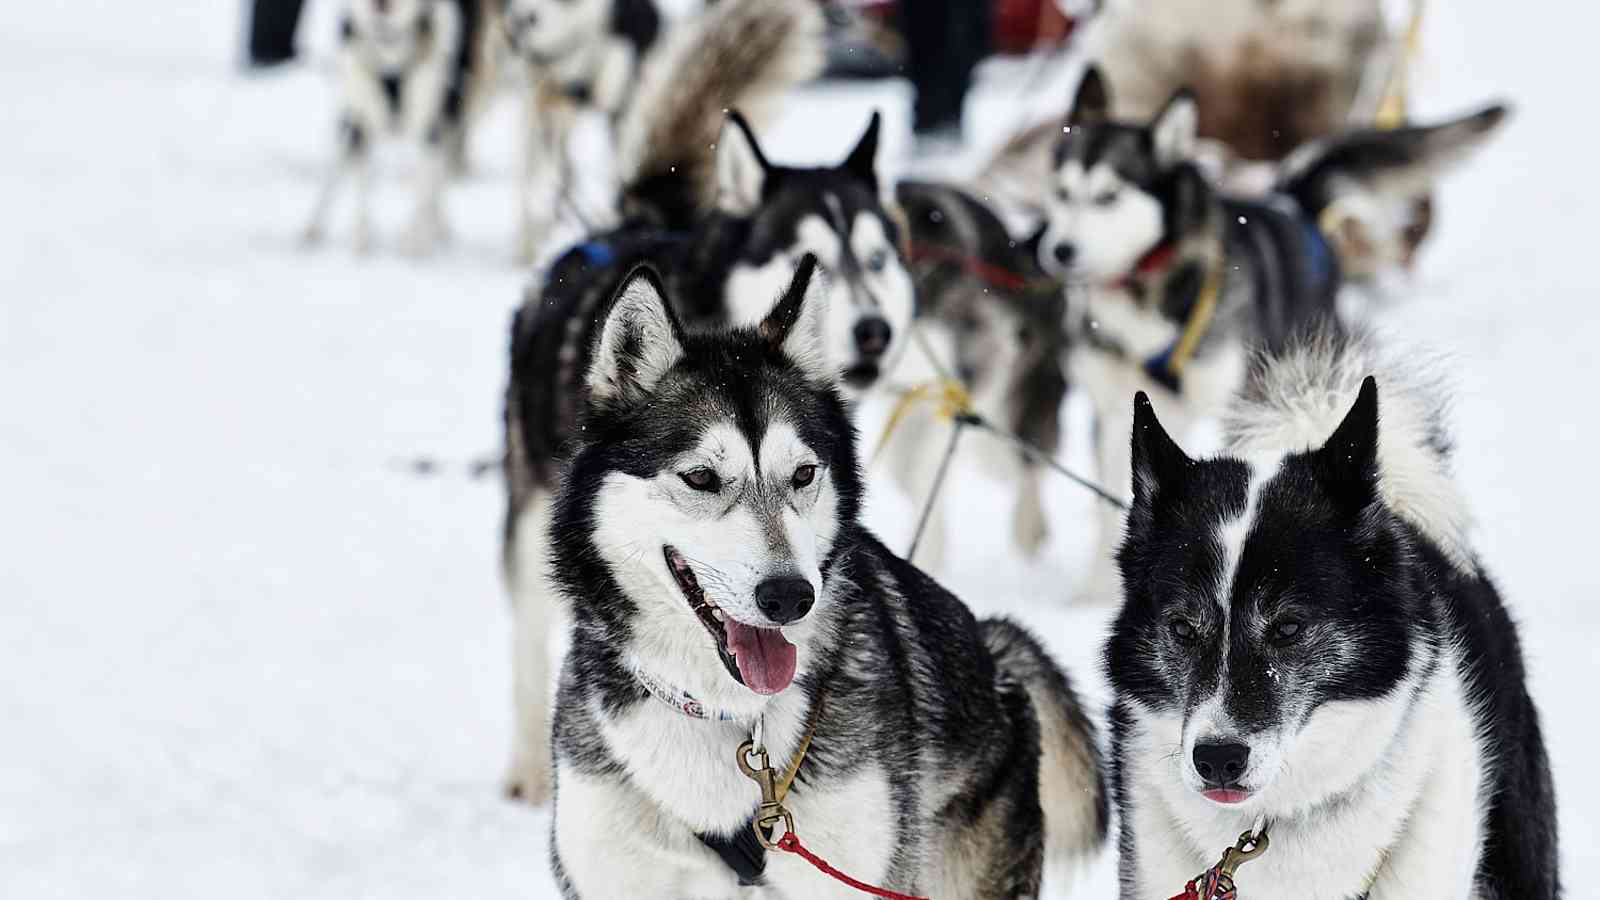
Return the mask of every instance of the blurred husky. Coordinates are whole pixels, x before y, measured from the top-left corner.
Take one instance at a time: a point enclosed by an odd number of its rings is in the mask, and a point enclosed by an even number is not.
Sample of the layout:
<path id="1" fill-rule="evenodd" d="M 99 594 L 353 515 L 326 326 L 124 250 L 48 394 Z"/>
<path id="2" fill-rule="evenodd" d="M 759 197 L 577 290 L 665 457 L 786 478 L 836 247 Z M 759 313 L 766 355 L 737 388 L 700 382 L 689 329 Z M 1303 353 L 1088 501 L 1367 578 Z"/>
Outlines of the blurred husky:
<path id="1" fill-rule="evenodd" d="M 1194 98 L 1180 90 L 1148 124 L 1111 120 L 1108 91 L 1097 69 L 1090 68 L 1080 84 L 1056 151 L 1040 264 L 1077 288 L 1068 326 L 1076 331 L 1070 377 L 1087 389 L 1097 412 L 1099 470 L 1108 490 L 1126 496 L 1128 400 L 1137 389 L 1156 393 L 1180 432 L 1199 419 L 1216 416 L 1243 378 L 1248 351 L 1275 347 L 1306 324 L 1332 317 L 1342 277 L 1340 256 L 1318 225 L 1323 212 L 1347 197 L 1390 194 L 1408 197 L 1488 138 L 1506 114 L 1499 105 L 1436 126 L 1350 133 L 1338 139 L 1310 144 L 1287 159 L 1278 189 L 1266 197 L 1248 201 L 1222 195 L 1194 162 L 1197 114 Z M 1111 553 L 1118 535 L 1119 512 L 1103 506 L 1100 543 L 1089 585 L 1091 594 L 1105 599 L 1116 595 Z"/>
<path id="2" fill-rule="evenodd" d="M 657 44 L 662 25 L 662 15 L 652 0 L 497 0 L 498 20 L 508 48 L 525 75 L 527 88 L 523 178 L 520 193 L 519 257 L 532 263 L 557 217 L 573 177 L 566 149 L 575 119 L 582 110 L 593 109 L 615 118 L 631 97 L 644 56 Z"/>
<path id="3" fill-rule="evenodd" d="M 338 156 L 325 181 L 303 236 L 309 246 L 322 241 L 331 207 L 343 182 L 353 175 L 356 183 L 355 246 L 360 253 L 371 248 L 370 199 L 372 142 L 393 132 L 418 142 L 422 150 L 415 211 L 402 243 L 410 253 L 427 253 L 448 235 L 442 199 L 451 164 L 460 160 L 464 150 L 467 106 L 480 82 L 480 0 L 346 0 L 337 59 L 340 97 Z"/>
<path id="4" fill-rule="evenodd" d="M 1227 415 L 1225 453 L 1213 459 L 1192 460 L 1169 438 L 1144 394 L 1137 396 L 1131 433 L 1133 504 L 1119 558 L 1126 598 L 1105 652 L 1113 691 L 1113 780 L 1120 813 L 1123 897 L 1165 898 L 1215 861 L 1243 833 L 1264 820 L 1271 844 L 1237 874 L 1242 896 L 1328 900 L 1438 897 L 1549 900 L 1559 895 L 1557 827 L 1553 784 L 1514 624 L 1468 541 L 1471 516 L 1450 475 L 1444 392 L 1411 352 L 1405 365 L 1383 358 L 1370 339 L 1326 336 L 1292 342 L 1279 355 L 1260 360 Z"/>
<path id="5" fill-rule="evenodd" d="M 690 331 L 680 323 L 666 286 L 645 266 L 633 271 L 595 320 L 597 334 L 587 359 L 585 408 L 550 526 L 554 573 L 575 617 L 555 713 L 554 871 L 566 897 L 859 897 L 792 854 L 765 854 L 751 830 L 761 793 L 736 763 L 741 742 L 759 737 L 778 772 L 799 766 L 785 804 L 808 847 L 847 873 L 893 890 L 964 899 L 1038 896 L 1044 858 L 1079 861 L 1103 843 L 1106 810 L 1093 731 L 1064 675 L 1025 630 L 1006 620 L 977 621 L 960 601 L 883 546 L 857 522 L 861 485 L 852 420 L 827 348 L 825 290 L 814 256 L 805 256 L 772 310 L 756 324 L 727 331 Z"/>
<path id="6" fill-rule="evenodd" d="M 629 271 L 647 261 L 662 275 L 682 321 L 694 328 L 757 324 L 765 318 L 804 254 L 819 257 L 839 295 L 825 319 L 825 357 L 853 393 L 870 389 L 899 353 L 915 305 L 895 215 L 883 199 L 875 169 L 877 117 L 841 165 L 799 169 L 769 163 L 743 116 L 722 111 L 741 108 L 759 114 L 780 91 L 815 72 L 821 61 L 820 17 L 815 5 L 794 0 L 735 0 L 677 30 L 647 64 L 636 102 L 621 123 L 625 224 L 595 235 L 563 254 L 531 288 L 512 326 L 511 376 L 507 397 L 505 570 L 515 609 L 517 729 L 508 792 L 539 803 L 547 793 L 549 775 L 547 634 L 557 609 L 548 582 L 547 516 L 582 405 L 595 317 Z"/>
<path id="7" fill-rule="evenodd" d="M 897 184 L 897 198 L 909 224 L 911 261 L 918 299 L 916 324 L 937 356 L 965 386 L 979 415 L 1053 456 L 1058 447 L 1060 410 L 1067 388 L 1061 360 L 1065 349 L 1064 298 L 1060 283 L 1040 270 L 1036 242 L 1015 240 L 997 214 L 971 192 L 951 184 L 909 181 Z M 1026 556 L 1036 555 L 1049 535 L 1040 492 L 1038 460 L 989 435 L 977 434 L 965 439 L 963 454 L 976 453 L 987 471 L 1017 484 L 1012 520 L 1013 541 Z M 895 475 L 914 503 L 922 504 L 932 488 L 945 445 L 943 424 L 926 405 L 909 410 L 886 449 Z M 941 570 L 945 540 L 943 503 L 934 503 L 914 564 L 936 574 Z M 931 379 L 937 373 L 912 353 L 896 371 L 897 381 Z"/>

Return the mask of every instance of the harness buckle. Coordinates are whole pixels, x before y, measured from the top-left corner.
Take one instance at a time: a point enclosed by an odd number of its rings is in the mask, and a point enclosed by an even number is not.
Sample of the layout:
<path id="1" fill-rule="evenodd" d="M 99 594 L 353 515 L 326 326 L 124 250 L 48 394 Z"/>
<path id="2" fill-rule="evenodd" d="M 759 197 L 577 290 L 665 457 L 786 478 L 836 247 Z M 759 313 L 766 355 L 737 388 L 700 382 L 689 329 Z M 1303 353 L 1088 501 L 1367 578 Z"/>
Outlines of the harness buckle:
<path id="1" fill-rule="evenodd" d="M 778 773 L 771 768 L 765 749 L 757 749 L 753 739 L 740 744 L 736 752 L 737 763 L 743 773 L 757 783 L 762 798 L 751 824 L 758 841 L 768 850 L 779 850 L 773 828 L 781 822 L 784 828 L 783 834 L 793 833 L 794 829 L 792 816 L 782 803 L 778 795 Z M 750 764 L 751 757 L 756 761 L 756 765 Z"/>

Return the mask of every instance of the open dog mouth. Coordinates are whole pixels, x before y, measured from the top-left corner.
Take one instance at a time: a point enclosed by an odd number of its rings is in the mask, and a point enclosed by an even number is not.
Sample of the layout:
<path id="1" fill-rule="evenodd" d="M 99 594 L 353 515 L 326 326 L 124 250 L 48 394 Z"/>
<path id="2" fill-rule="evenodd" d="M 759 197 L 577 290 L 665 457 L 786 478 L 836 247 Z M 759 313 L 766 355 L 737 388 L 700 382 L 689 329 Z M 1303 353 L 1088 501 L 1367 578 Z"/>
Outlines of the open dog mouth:
<path id="1" fill-rule="evenodd" d="M 780 693 L 793 681 L 797 662 L 797 649 L 783 635 L 781 629 L 752 626 L 740 622 L 727 614 L 706 596 L 687 560 L 671 546 L 663 546 L 666 564 L 695 615 L 715 641 L 720 658 L 732 677 L 758 694 L 769 695 Z"/>

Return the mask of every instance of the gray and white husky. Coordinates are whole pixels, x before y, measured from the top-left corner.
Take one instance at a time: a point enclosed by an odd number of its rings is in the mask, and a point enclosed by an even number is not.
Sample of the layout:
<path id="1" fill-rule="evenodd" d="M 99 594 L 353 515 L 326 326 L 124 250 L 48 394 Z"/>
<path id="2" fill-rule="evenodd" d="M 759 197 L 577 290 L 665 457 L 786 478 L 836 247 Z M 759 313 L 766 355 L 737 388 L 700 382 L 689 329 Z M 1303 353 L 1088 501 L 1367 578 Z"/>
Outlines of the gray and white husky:
<path id="1" fill-rule="evenodd" d="M 559 213 L 573 177 L 568 158 L 568 142 L 578 114 L 593 109 L 615 119 L 633 95 L 641 65 L 647 53 L 659 43 L 663 19 L 653 0 L 497 0 L 500 31 L 524 79 L 526 117 L 522 182 L 519 194 L 519 258 L 533 262 Z"/>
<path id="2" fill-rule="evenodd" d="M 1126 597 L 1105 652 L 1113 691 L 1113 780 L 1121 818 L 1122 897 L 1149 900 L 1170 897 L 1263 821 L 1270 837 L 1264 853 L 1236 873 L 1241 896 L 1266 900 L 1418 899 L 1547 900 L 1559 894 L 1555 798 L 1535 705 L 1529 696 L 1516 627 L 1468 540 L 1471 515 L 1450 475 L 1444 394 L 1424 364 L 1390 362 L 1368 337 L 1322 336 L 1294 342 L 1257 365 L 1227 415 L 1224 454 L 1193 460 L 1168 436 L 1143 393 L 1135 400 L 1131 435 L 1133 504 L 1119 558 Z"/>
<path id="3" fill-rule="evenodd" d="M 1441 125 L 1358 132 L 1309 145 L 1285 162 L 1283 181 L 1269 197 L 1246 201 L 1219 193 L 1194 161 L 1197 112 L 1192 96 L 1182 90 L 1149 122 L 1131 123 L 1109 119 L 1109 90 L 1093 67 L 1082 80 L 1056 151 L 1040 264 L 1075 286 L 1069 324 L 1075 331 L 1070 378 L 1085 387 L 1096 410 L 1099 470 L 1108 490 L 1126 497 L 1128 400 L 1138 389 L 1160 396 L 1164 412 L 1180 433 L 1198 420 L 1215 417 L 1242 381 L 1249 351 L 1274 347 L 1309 323 L 1332 317 L 1342 278 L 1338 247 L 1321 230 L 1318 219 L 1333 204 L 1354 197 L 1415 197 L 1441 170 L 1481 145 L 1506 116 L 1499 104 Z M 1108 600 L 1117 594 L 1111 556 L 1121 515 L 1114 507 L 1102 506 L 1101 545 L 1089 583 L 1089 594 Z"/>
<path id="4" fill-rule="evenodd" d="M 480 0 L 349 0 L 342 21 L 337 61 L 340 98 L 338 158 L 327 176 L 302 238 L 308 246 L 322 242 L 331 208 L 344 182 L 353 176 L 356 183 L 354 246 L 362 253 L 372 245 L 370 213 L 372 143 L 391 132 L 417 142 L 422 149 L 415 212 L 402 241 L 406 251 L 420 254 L 432 250 L 448 233 L 442 199 L 452 163 L 463 155 L 468 106 L 480 81 Z"/>
<path id="5" fill-rule="evenodd" d="M 882 545 L 857 522 L 861 487 L 853 426 L 824 342 L 825 292 L 814 258 L 806 256 L 772 311 L 755 326 L 726 331 L 686 331 L 660 281 L 645 267 L 628 276 L 605 311 L 589 361 L 585 410 L 550 524 L 554 572 L 575 619 L 556 706 L 553 865 L 567 897 L 858 897 L 790 853 L 763 854 L 751 829 L 761 792 L 737 765 L 736 748 L 756 734 L 778 771 L 800 765 L 785 804 L 803 844 L 849 875 L 900 892 L 968 898 L 1037 896 L 1044 857 L 1077 858 L 1101 845 L 1106 818 L 1093 732 L 1064 675 L 1025 630 L 1007 620 L 977 620 L 957 599 Z"/>

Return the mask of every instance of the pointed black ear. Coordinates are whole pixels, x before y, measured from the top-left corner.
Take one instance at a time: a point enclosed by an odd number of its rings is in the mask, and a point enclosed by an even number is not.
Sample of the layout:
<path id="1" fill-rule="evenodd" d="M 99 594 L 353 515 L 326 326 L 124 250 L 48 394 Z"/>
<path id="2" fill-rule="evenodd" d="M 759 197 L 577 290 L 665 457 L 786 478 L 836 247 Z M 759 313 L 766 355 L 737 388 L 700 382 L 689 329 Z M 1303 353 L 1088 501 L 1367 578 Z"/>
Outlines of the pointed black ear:
<path id="1" fill-rule="evenodd" d="M 879 111 L 874 111 L 864 132 L 853 150 L 842 164 L 841 168 L 872 185 L 875 191 L 877 185 L 876 160 L 881 120 Z"/>
<path id="2" fill-rule="evenodd" d="M 1317 454 L 1317 463 L 1327 485 L 1339 499 L 1353 508 L 1363 508 L 1377 497 L 1378 465 L 1379 416 L 1377 384 L 1375 378 L 1368 376 L 1363 382 L 1355 402 L 1344 419 Z"/>
<path id="3" fill-rule="evenodd" d="M 1098 67 L 1091 65 L 1087 69 L 1077 85 L 1076 92 L 1066 119 L 1068 128 L 1083 125 L 1097 124 L 1108 120 L 1110 113 L 1109 93 L 1104 79 Z"/>
<path id="4" fill-rule="evenodd" d="M 652 268 L 643 264 L 632 269 L 610 302 L 594 347 L 587 377 L 590 401 L 599 404 L 627 403 L 642 399 L 650 393 L 661 378 L 684 356 L 683 333 L 658 276 Z"/>
<path id="5" fill-rule="evenodd" d="M 1132 479 L 1135 504 L 1149 503 L 1160 489 L 1173 487 L 1194 463 L 1171 438 L 1158 420 L 1148 396 L 1140 390 L 1134 400 L 1134 423 L 1131 437 Z"/>
<path id="6" fill-rule="evenodd" d="M 837 377 L 838 372 L 827 364 L 823 350 L 823 321 L 827 304 L 826 278 L 818 269 L 818 259 L 808 252 L 801 260 L 789 285 L 776 304 L 758 326 L 759 336 L 785 355 L 813 381 L 828 382 Z"/>
<path id="7" fill-rule="evenodd" d="M 732 215 L 742 216 L 750 214 L 760 203 L 768 172 L 770 167 L 748 123 L 738 111 L 730 111 L 722 127 L 715 151 L 716 196 L 718 208 Z"/>

